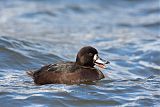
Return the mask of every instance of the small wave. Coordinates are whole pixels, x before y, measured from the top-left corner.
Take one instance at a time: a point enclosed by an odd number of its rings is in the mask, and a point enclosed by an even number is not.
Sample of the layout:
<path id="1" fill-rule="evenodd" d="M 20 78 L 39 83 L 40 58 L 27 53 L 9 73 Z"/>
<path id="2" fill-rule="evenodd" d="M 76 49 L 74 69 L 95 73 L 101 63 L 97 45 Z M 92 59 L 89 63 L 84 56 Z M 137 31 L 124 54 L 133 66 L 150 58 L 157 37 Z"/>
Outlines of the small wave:
<path id="1" fill-rule="evenodd" d="M 21 18 L 27 18 L 31 19 L 36 18 L 40 16 L 44 16 L 42 17 L 47 16 L 56 17 L 57 15 L 57 14 L 50 11 L 37 11 L 39 12 L 35 12 L 25 13 L 19 16 Z"/>
<path id="2" fill-rule="evenodd" d="M 47 53 L 47 49 L 45 52 L 44 49 L 40 46 L 42 45 L 27 42 L 10 38 L 6 37 L 1 37 L 0 40 L 0 48 L 1 54 L 0 52 L 1 61 L 4 62 L 0 64 L 1 68 L 14 68 L 19 69 L 34 68 L 43 64 L 57 62 L 55 61 L 62 60 L 63 59 L 58 56 L 50 53 Z"/>
<path id="3" fill-rule="evenodd" d="M 155 7 L 143 9 L 141 12 L 147 14 L 159 14 L 160 13 L 160 9 L 159 6 L 154 6 Z M 158 1 L 157 0 L 157 5 L 158 5 Z"/>

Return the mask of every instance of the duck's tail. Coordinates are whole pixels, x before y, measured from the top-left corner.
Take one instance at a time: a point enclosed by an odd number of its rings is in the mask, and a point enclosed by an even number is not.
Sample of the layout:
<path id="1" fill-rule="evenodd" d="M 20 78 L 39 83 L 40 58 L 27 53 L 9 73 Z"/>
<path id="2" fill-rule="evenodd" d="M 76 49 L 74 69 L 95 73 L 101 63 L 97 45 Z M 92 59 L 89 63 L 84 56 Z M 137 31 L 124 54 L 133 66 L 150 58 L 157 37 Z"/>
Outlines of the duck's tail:
<path id="1" fill-rule="evenodd" d="M 32 79 L 34 76 L 34 71 L 27 71 L 27 73 L 26 71 L 27 75 L 31 77 Z"/>

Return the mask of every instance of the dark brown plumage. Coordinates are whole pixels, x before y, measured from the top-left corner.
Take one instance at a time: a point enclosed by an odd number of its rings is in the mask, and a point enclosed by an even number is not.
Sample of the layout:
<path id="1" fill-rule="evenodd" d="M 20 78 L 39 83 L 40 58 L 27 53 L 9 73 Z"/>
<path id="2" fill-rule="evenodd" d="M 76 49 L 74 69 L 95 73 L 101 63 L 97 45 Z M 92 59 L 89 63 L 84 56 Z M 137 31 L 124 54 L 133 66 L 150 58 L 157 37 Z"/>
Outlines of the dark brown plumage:
<path id="1" fill-rule="evenodd" d="M 44 66 L 38 70 L 34 71 L 28 71 L 27 74 L 32 77 L 35 83 L 39 85 L 50 84 L 76 84 L 92 82 L 104 78 L 104 77 L 103 73 L 99 70 L 93 67 L 95 66 L 96 60 L 94 60 L 95 56 L 96 56 L 98 62 L 98 53 L 96 49 L 90 46 L 86 46 L 88 47 L 83 47 L 78 53 L 77 55 L 76 62 L 63 62 L 55 64 L 51 64 Z M 103 65 L 106 63 L 99 63 L 99 61 L 97 64 Z"/>

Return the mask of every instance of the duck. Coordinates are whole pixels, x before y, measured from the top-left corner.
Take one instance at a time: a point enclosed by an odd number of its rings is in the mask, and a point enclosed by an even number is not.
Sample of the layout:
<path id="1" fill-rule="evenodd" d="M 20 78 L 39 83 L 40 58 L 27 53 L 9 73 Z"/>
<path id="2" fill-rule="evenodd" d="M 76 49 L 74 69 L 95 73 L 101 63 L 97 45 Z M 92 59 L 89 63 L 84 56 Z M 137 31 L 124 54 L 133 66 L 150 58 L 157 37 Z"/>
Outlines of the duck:
<path id="1" fill-rule="evenodd" d="M 27 71 L 27 75 L 28 75 L 33 79 L 34 83 L 38 85 L 53 84 L 84 84 L 94 82 L 102 79 L 105 78 L 104 74 L 97 68 L 106 68 L 106 64 L 108 64 L 111 62 L 103 60 L 99 57 L 98 52 L 94 47 L 90 46 L 85 46 L 81 48 L 77 54 L 75 62 L 61 62 L 53 64 L 48 64 L 43 66 L 39 69 L 35 70 Z M 95 67 L 96 66 L 98 67 Z"/>

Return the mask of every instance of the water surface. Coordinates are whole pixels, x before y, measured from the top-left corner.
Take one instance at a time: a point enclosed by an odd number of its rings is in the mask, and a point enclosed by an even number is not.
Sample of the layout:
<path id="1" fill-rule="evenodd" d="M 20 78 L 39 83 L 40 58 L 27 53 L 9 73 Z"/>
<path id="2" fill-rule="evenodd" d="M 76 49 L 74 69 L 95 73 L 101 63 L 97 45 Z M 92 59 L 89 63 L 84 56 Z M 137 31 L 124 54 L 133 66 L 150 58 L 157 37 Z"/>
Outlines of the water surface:
<path id="1" fill-rule="evenodd" d="M 34 107 L 64 107 L 78 107 L 82 106 L 89 107 L 99 107 L 114 106 L 119 107 L 136 106 L 138 107 L 143 106 L 147 107 L 152 106 L 158 107 L 160 104 L 160 0 L 118 0 L 118 2 L 115 0 L 71 0 L 68 1 L 62 0 L 2 0 L 0 2 L 0 82 L 0 103 L 1 107 Z M 107 59 L 111 62 L 108 69 L 102 70 L 106 77 L 106 78 L 93 84 L 87 85 L 83 84 L 79 85 L 51 84 L 50 85 L 36 86 L 31 79 L 26 75 L 26 71 L 28 70 L 40 68 L 43 64 L 55 63 L 61 61 L 74 61 L 78 50 L 82 47 L 87 45 L 91 45 L 97 48 L 101 57 Z"/>

